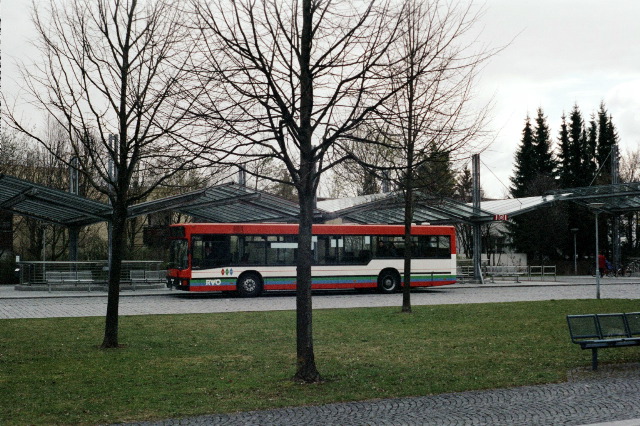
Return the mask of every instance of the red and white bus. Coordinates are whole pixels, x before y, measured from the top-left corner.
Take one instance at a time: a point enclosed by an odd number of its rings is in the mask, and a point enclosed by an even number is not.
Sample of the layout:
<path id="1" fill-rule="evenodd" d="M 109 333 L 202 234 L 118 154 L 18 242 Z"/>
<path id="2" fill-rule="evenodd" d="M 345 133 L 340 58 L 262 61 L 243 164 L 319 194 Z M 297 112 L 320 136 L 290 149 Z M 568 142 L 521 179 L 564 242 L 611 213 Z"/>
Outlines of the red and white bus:
<path id="1" fill-rule="evenodd" d="M 246 297 L 259 295 L 263 291 L 296 289 L 296 265 L 298 224 L 241 224 L 223 223 L 217 224 L 193 223 L 172 225 L 170 229 L 170 260 L 167 286 L 186 291 L 199 292 L 234 291 Z M 372 288 L 384 293 L 392 293 L 400 288 L 404 262 L 404 227 L 400 225 L 341 225 L 319 224 L 313 226 L 312 289 L 357 289 Z M 433 226 L 413 225 L 412 230 L 412 268 L 411 287 L 437 286 L 456 283 L 456 258 L 455 229 L 451 226 Z"/>

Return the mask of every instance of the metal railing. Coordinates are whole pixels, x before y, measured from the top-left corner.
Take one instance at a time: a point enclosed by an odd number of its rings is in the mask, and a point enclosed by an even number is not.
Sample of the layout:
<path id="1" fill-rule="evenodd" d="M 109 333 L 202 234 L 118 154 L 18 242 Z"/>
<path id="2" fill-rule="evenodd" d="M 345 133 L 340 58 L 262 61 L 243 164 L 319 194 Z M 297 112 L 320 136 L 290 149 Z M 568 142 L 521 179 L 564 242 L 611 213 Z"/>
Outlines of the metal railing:
<path id="1" fill-rule="evenodd" d="M 552 278 L 556 282 L 557 276 L 556 266 L 521 266 L 517 265 L 503 266 L 483 265 L 481 269 L 484 277 L 490 277 L 493 283 L 496 277 L 509 278 L 515 278 L 515 281 L 522 279 L 531 281 L 533 279 L 539 277 L 541 281 Z M 457 267 L 457 277 L 458 281 L 463 282 L 474 279 L 474 273 L 473 266 L 463 265 Z"/>
<path id="2" fill-rule="evenodd" d="M 532 277 L 539 276 L 541 281 L 544 281 L 548 277 L 553 277 L 553 280 L 556 281 L 557 273 L 555 264 L 552 266 L 530 266 L 528 276 L 530 281 Z"/>
<path id="3" fill-rule="evenodd" d="M 97 261 L 46 261 L 18 262 L 17 266 L 19 270 L 19 283 L 15 288 L 19 290 L 41 289 L 45 288 L 49 291 L 56 290 L 84 290 L 89 291 L 106 289 L 108 282 L 109 270 L 108 261 L 103 260 Z M 122 262 L 120 277 L 121 287 L 130 287 L 134 290 L 139 287 L 144 286 L 158 287 L 165 285 L 165 270 L 162 261 L 127 261 Z"/>
<path id="4" fill-rule="evenodd" d="M 473 280 L 474 278 L 474 267 L 469 265 L 461 265 L 457 266 L 457 281 L 464 283 L 465 282 L 469 280 Z"/>
<path id="5" fill-rule="evenodd" d="M 520 278 L 528 275 L 530 267 L 526 266 L 513 265 L 507 266 L 500 266 L 488 265 L 483 267 L 483 271 L 485 276 L 490 277 L 492 282 L 495 282 L 495 277 L 509 278 L 507 277 L 515 278 L 515 282 L 519 282 Z"/>

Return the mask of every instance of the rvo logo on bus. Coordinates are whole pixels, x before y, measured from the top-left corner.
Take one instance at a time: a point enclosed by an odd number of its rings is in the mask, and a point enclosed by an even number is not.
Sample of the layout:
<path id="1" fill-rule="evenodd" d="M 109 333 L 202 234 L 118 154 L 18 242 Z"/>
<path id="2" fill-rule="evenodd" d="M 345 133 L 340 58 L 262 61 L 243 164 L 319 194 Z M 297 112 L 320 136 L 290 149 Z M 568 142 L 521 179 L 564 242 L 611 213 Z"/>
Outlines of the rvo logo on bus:
<path id="1" fill-rule="evenodd" d="M 205 285 L 210 286 L 221 285 L 222 283 L 220 279 L 207 279 L 205 283 Z"/>

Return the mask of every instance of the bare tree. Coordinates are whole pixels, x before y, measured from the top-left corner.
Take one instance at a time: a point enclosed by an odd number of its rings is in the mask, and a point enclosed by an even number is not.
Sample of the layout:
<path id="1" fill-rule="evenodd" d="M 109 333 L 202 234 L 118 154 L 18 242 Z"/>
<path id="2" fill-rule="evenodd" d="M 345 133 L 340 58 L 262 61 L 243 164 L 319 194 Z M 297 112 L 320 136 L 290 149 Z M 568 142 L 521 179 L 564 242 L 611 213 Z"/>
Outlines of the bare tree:
<path id="1" fill-rule="evenodd" d="M 207 146 L 201 143 L 197 145 L 189 143 L 198 136 L 189 116 L 190 106 L 185 99 L 196 100 L 199 88 L 192 85 L 185 66 L 191 59 L 191 44 L 186 36 L 181 12 L 166 1 L 120 0 L 70 0 L 63 2 L 50 0 L 47 8 L 34 6 L 33 19 L 38 35 L 38 46 L 44 58 L 42 63 L 23 68 L 24 80 L 35 104 L 64 128 L 71 150 L 63 154 L 55 152 L 50 140 L 23 124 L 15 111 L 4 116 L 7 123 L 36 140 L 68 165 L 72 157 L 78 158 L 80 170 L 92 186 L 108 197 L 113 210 L 111 221 L 112 250 L 110 260 L 108 299 L 103 348 L 118 347 L 118 312 L 121 264 L 125 246 L 127 208 L 173 175 L 194 167 L 196 159 Z M 130 191 L 132 177 L 136 172 L 152 177 L 139 192 Z"/>
<path id="2" fill-rule="evenodd" d="M 459 173 L 456 180 L 456 186 L 454 198 L 458 201 L 465 203 L 471 203 L 473 200 L 473 181 L 470 169 L 466 163 L 464 167 Z M 473 227 L 467 223 L 459 223 L 455 225 L 456 229 L 456 237 L 458 241 L 458 253 L 464 253 L 467 258 L 470 258 L 472 254 L 473 234 Z"/>
<path id="3" fill-rule="evenodd" d="M 18 178 L 27 180 L 53 188 L 64 190 L 68 189 L 68 171 L 64 165 L 57 157 L 68 147 L 64 140 L 60 139 L 60 128 L 53 123 L 48 123 L 45 130 L 47 138 L 52 141 L 50 151 L 28 140 L 26 136 L 16 132 L 3 133 L 2 161 L 0 165 L 0 173 L 5 173 Z M 15 234 L 17 242 L 16 251 L 21 254 L 24 260 L 43 260 L 43 248 L 48 247 L 46 260 L 57 260 L 65 256 L 68 239 L 68 234 L 64 227 L 55 225 L 47 226 L 37 219 L 30 217 L 18 216 L 14 224 Z"/>
<path id="4" fill-rule="evenodd" d="M 487 109 L 471 110 L 472 89 L 479 65 L 490 57 L 492 53 L 484 51 L 474 52 L 468 36 L 470 30 L 477 19 L 470 4 L 465 5 L 437 0 L 426 1 L 414 0 L 405 0 L 401 13 L 401 34 L 394 48 L 387 52 L 392 56 L 388 62 L 395 64 L 390 80 L 393 96 L 379 111 L 378 118 L 382 123 L 379 127 L 388 135 L 379 142 L 394 153 L 387 157 L 386 167 L 402 191 L 404 200 L 405 247 L 410 247 L 411 229 L 416 190 L 433 193 L 434 187 L 423 188 L 418 174 L 425 170 L 449 170 L 448 162 L 463 158 L 482 148 L 480 139 Z M 402 312 L 411 312 L 410 291 L 411 251 L 405 250 Z M 443 173 L 449 177 L 453 189 L 453 172 Z"/>
<path id="5" fill-rule="evenodd" d="M 341 141 L 342 148 L 353 156 L 332 169 L 335 196 L 357 196 L 377 193 L 383 190 L 391 190 L 383 184 L 388 175 L 384 171 L 388 164 L 387 158 L 393 154 L 393 150 L 388 148 L 382 139 L 386 137 L 386 131 L 377 127 L 375 122 L 370 124 L 365 122 L 355 131 L 359 139 Z M 362 143 L 362 141 L 375 141 L 375 143 Z"/>
<path id="6" fill-rule="evenodd" d="M 622 227 L 626 240 L 626 251 L 625 255 L 631 254 L 636 255 L 640 241 L 640 226 L 638 226 L 638 212 L 629 212 L 625 214 L 625 219 L 622 223 Z M 621 158 L 620 171 L 620 177 L 622 182 L 636 182 L 640 180 L 640 150 L 630 150 L 629 148 Z"/>
<path id="7" fill-rule="evenodd" d="M 228 152 L 244 156 L 242 161 L 249 162 L 261 155 L 276 158 L 284 165 L 296 190 L 300 207 L 297 270 L 297 369 L 294 379 L 306 382 L 322 380 L 315 364 L 312 331 L 311 268 L 312 250 L 311 230 L 315 197 L 321 174 L 345 158 L 333 155 L 336 143 L 343 135 L 352 131 L 389 97 L 389 88 L 382 77 L 388 70 L 386 52 L 395 36 L 395 24 L 387 3 L 377 6 L 370 2 L 304 0 L 296 1 L 266 0 L 259 2 L 248 0 L 200 2 L 194 0 L 195 11 L 204 44 L 201 74 L 214 99 L 202 107 L 210 118 L 223 121 L 229 138 L 236 142 Z M 288 182 L 275 176 L 280 183 Z"/>

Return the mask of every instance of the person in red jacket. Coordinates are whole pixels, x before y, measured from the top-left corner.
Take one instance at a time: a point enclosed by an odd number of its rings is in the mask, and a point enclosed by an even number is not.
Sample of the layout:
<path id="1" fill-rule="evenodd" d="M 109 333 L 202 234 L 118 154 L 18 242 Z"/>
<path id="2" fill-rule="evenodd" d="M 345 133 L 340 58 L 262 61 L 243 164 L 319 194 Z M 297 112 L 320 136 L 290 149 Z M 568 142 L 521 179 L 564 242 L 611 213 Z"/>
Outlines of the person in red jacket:
<path id="1" fill-rule="evenodd" d="M 598 257 L 598 265 L 599 273 L 600 277 L 604 277 L 606 268 L 606 258 L 604 254 L 599 254 Z"/>

